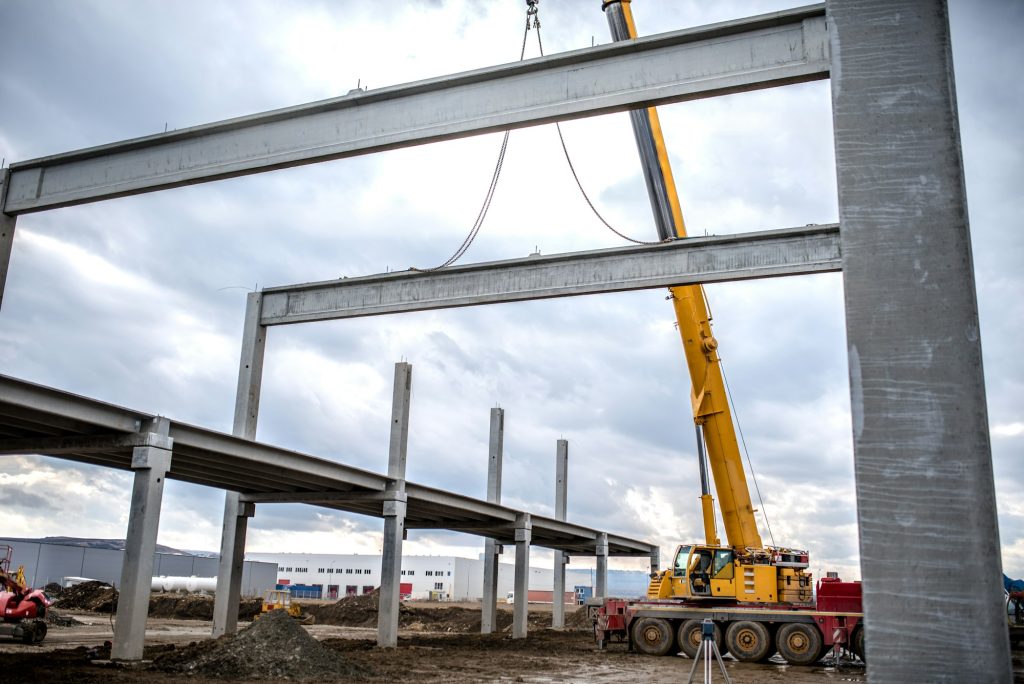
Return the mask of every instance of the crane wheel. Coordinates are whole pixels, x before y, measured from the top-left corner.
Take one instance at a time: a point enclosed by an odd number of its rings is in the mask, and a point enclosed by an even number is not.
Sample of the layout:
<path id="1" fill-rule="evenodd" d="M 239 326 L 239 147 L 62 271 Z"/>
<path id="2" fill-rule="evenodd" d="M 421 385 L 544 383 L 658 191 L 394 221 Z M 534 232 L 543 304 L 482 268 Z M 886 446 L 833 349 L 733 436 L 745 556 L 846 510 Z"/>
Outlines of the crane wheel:
<path id="1" fill-rule="evenodd" d="M 677 642 L 681 651 L 690 658 L 695 658 L 702 641 L 702 622 L 698 620 L 687 620 L 681 624 L 677 633 Z M 725 655 L 729 651 L 724 643 L 721 629 L 718 623 L 714 623 L 714 641 L 721 655 Z"/>
<path id="2" fill-rule="evenodd" d="M 658 618 L 641 618 L 636 621 L 632 631 L 633 644 L 637 651 L 646 655 L 662 656 L 669 654 L 673 647 L 675 640 L 674 631 L 668 621 Z"/>
<path id="3" fill-rule="evenodd" d="M 765 625 L 759 622 L 747 621 L 737 621 L 730 624 L 726 631 L 725 642 L 733 656 L 741 662 L 759 662 L 770 657 L 773 653 L 771 634 Z"/>
<path id="4" fill-rule="evenodd" d="M 823 639 L 821 633 L 814 625 L 803 623 L 789 623 L 780 627 L 777 634 L 776 643 L 779 654 L 791 665 L 808 665 L 818 662 L 822 647 Z"/>
<path id="5" fill-rule="evenodd" d="M 851 649 L 855 655 L 861 659 L 866 665 L 865 644 L 864 625 L 858 625 L 854 631 L 851 640 Z"/>

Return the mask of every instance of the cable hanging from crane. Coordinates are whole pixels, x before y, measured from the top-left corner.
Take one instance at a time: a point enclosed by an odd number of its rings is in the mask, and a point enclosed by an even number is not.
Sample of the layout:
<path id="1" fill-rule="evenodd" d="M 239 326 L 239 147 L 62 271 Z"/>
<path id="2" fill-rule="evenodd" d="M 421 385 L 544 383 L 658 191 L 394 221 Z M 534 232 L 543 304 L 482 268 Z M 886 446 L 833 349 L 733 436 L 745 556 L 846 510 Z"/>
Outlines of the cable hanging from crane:
<path id="1" fill-rule="evenodd" d="M 450 266 L 463 256 L 472 244 L 481 229 L 490 207 L 502 169 L 510 135 L 510 130 L 505 130 L 499 153 L 490 184 L 479 212 L 472 227 L 460 246 L 446 261 L 439 265 L 431 268 L 421 268 L 411 267 L 410 270 L 424 272 L 436 271 Z M 519 61 L 524 59 L 528 34 L 532 23 L 539 33 L 540 26 L 537 7 L 538 0 L 528 0 L 525 27 L 523 36 Z"/>
<path id="2" fill-rule="evenodd" d="M 460 246 L 444 263 L 431 268 L 410 267 L 411 271 L 428 272 L 440 270 L 453 264 L 464 255 L 476 238 L 485 220 L 491 204 L 503 166 L 509 138 L 510 130 L 505 130 L 492 178 L 480 210 L 472 227 Z M 632 238 L 615 229 L 601 214 L 591 200 L 583 187 L 570 156 L 560 125 L 556 122 L 556 128 L 567 163 L 581 194 L 589 207 L 602 224 L 618 236 L 634 244 L 647 245 L 659 244 L 661 241 L 644 241 Z M 519 61 L 524 59 L 527 40 L 531 27 L 536 30 L 538 46 L 540 55 L 545 56 L 540 31 L 538 0 L 527 0 L 526 20 Z"/>
<path id="3" fill-rule="evenodd" d="M 721 356 L 719 356 L 719 367 L 722 373 L 723 379 L 726 389 L 727 398 L 731 407 L 736 426 L 751 475 L 762 513 L 769 536 L 772 542 L 772 547 L 776 546 L 768 516 L 758 484 L 756 476 L 745 440 L 735 402 L 729 385 Z"/>

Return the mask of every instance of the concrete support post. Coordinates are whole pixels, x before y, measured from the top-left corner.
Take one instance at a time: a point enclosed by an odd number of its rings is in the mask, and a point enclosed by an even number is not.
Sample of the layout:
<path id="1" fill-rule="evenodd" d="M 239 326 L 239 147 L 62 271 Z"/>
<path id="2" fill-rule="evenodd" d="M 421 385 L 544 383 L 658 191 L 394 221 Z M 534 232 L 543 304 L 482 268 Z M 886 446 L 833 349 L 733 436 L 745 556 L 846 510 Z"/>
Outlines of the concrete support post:
<path id="1" fill-rule="evenodd" d="M 172 451 L 153 447 L 137 447 L 133 450 L 132 465 L 135 474 L 119 591 L 120 590 L 111 656 L 112 660 L 142 660 L 145 630 L 153 572 L 153 567 L 165 475 L 171 464 Z M 167 419 L 158 417 L 146 423 L 142 430 L 167 436 L 169 427 Z"/>
<path id="2" fill-rule="evenodd" d="M 660 571 L 660 547 L 652 547 L 650 555 L 650 571 L 652 576 L 657 575 Z"/>
<path id="3" fill-rule="evenodd" d="M 562 521 L 566 520 L 567 510 L 568 444 L 567 440 L 561 439 L 557 441 L 556 452 L 555 487 L 555 518 Z M 568 559 L 567 555 L 557 549 L 554 553 L 553 584 L 552 624 L 553 629 L 564 629 L 565 609 L 564 599 L 565 589 L 565 564 Z"/>
<path id="4" fill-rule="evenodd" d="M 483 580 L 481 632 L 485 634 L 492 633 L 497 630 L 497 608 L 496 610 L 500 546 L 494 539 L 486 539 L 483 560 Z M 491 503 L 501 503 L 501 484 L 503 449 L 504 409 L 492 407 L 490 414 L 489 460 L 488 465 L 487 500 Z"/>
<path id="5" fill-rule="evenodd" d="M 406 497 L 403 481 L 396 481 L 394 487 L 389 489 L 383 508 L 384 520 L 384 531 L 382 551 L 382 567 L 378 611 L 378 635 L 377 642 L 379 647 L 394 648 L 397 644 L 399 622 L 402 545 L 405 532 Z"/>
<path id="6" fill-rule="evenodd" d="M 382 552 L 381 584 L 378 607 L 378 646 L 391 649 L 397 646 L 400 600 L 400 585 L 402 553 L 402 544 L 405 534 L 406 497 L 405 482 L 412 375 L 412 364 L 400 362 L 395 364 L 392 415 L 389 448 L 388 477 L 392 479 L 383 505 L 384 523 L 384 534 Z"/>
<path id="7" fill-rule="evenodd" d="M 16 221 L 16 216 L 4 214 L 2 210 L 5 203 L 10 173 L 9 169 L 0 169 L 0 307 L 2 304 L 13 245 Z"/>
<path id="8" fill-rule="evenodd" d="M 248 518 L 255 514 L 255 504 L 242 504 L 237 492 L 226 492 L 212 634 L 216 637 L 236 632 Z M 254 292 L 248 295 L 244 322 L 233 426 L 233 435 L 252 440 L 256 437 L 267 328 L 259 324 L 262 299 L 262 293 Z"/>
<path id="9" fill-rule="evenodd" d="M 515 531 L 516 553 L 515 562 L 513 620 L 512 639 L 519 639 L 526 638 L 528 630 L 529 561 L 532 525 L 530 514 L 521 512 L 517 517 Z"/>
<path id="10" fill-rule="evenodd" d="M 594 592 L 594 598 L 603 598 L 607 597 L 608 555 L 608 540 L 607 533 L 601 532 L 598 536 L 595 547 L 596 563 L 596 572 Z"/>
<path id="11" fill-rule="evenodd" d="M 942 0 L 829 0 L 827 7 L 832 60 L 832 92 L 862 574 L 866 625 L 866 648 L 872 682 L 939 681 L 1011 681 L 1010 653 L 1000 578 L 1000 551 L 977 309 L 946 2 Z"/>

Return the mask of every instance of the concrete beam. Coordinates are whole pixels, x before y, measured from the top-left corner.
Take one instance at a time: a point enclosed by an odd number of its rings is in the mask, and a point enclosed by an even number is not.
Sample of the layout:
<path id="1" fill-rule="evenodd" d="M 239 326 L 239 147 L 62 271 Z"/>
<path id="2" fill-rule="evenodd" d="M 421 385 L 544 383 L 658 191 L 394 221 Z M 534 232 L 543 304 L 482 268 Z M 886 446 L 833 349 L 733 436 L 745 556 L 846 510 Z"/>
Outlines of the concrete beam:
<path id="1" fill-rule="evenodd" d="M 226 491 L 212 631 L 214 637 L 235 633 L 237 626 L 247 522 L 255 513 L 255 504 L 242 503 L 238 492 Z M 259 323 L 261 293 L 249 293 L 246 303 L 233 424 L 233 435 L 254 441 L 257 427 L 266 337 L 266 328 Z"/>
<path id="2" fill-rule="evenodd" d="M 119 592 L 119 597 L 111 656 L 112 660 L 142 660 L 145 630 L 153 572 L 154 555 L 158 531 L 164 481 L 171 464 L 171 451 L 155 447 L 144 446 L 133 449 L 132 467 L 135 472 Z M 156 418 L 146 426 L 147 432 L 154 432 L 166 436 L 169 424 L 165 418 Z"/>
<path id="3" fill-rule="evenodd" d="M 530 514 L 522 513 L 517 517 L 515 535 L 516 552 L 515 559 L 514 592 L 512 638 L 517 639 L 526 638 L 528 631 L 528 598 L 529 576 L 529 561 L 531 537 L 531 523 Z"/>
<path id="4" fill-rule="evenodd" d="M 0 308 L 2 304 L 13 246 L 16 222 L 16 216 L 7 214 L 0 210 Z M 4 206 L 8 188 L 10 187 L 9 179 L 10 175 L 9 169 L 0 169 L 0 209 Z"/>
<path id="5" fill-rule="evenodd" d="M 687 238 L 655 245 L 641 245 L 451 267 L 435 272 L 408 271 L 314 283 L 264 289 L 261 322 L 267 326 L 445 308 L 657 288 L 680 285 L 719 282 L 836 271 L 841 268 L 838 225 L 827 224 L 735 235 Z"/>
<path id="6" fill-rule="evenodd" d="M 555 488 L 555 516 L 558 520 L 565 521 L 567 512 L 568 447 L 568 440 L 558 439 L 556 445 Z M 552 627 L 556 629 L 564 629 L 564 620 L 565 564 L 569 557 L 560 550 L 554 550 L 553 579 Z"/>
<path id="7" fill-rule="evenodd" d="M 832 95 L 841 234 L 867 658 L 872 682 L 939 681 L 1011 682 L 1011 662 L 1000 572 L 1000 549 L 979 328 L 946 1 L 940 0 L 852 0 L 828 2 L 835 68 Z"/>
<path id="8" fill-rule="evenodd" d="M 389 452 L 388 474 L 394 483 L 388 488 L 388 499 L 383 503 L 384 531 L 382 546 L 382 559 L 381 582 L 378 606 L 378 631 L 377 642 L 379 647 L 392 648 L 397 646 L 398 626 L 399 622 L 402 543 L 405 537 L 406 496 L 405 485 L 412 375 L 412 366 L 404 361 L 395 364 Z"/>
<path id="9" fill-rule="evenodd" d="M 372 91 L 353 91 L 346 96 L 11 165 L 11 190 L 3 210 L 10 214 L 42 210 L 454 138 L 670 102 L 675 102 L 825 78 L 829 70 L 828 45 L 822 5 L 647 37 L 624 44 L 605 45 Z"/>
<path id="10" fill-rule="evenodd" d="M 64 436 L 0 439 L 0 454 L 21 454 L 30 453 L 48 455 L 55 455 L 75 453 L 102 452 L 147 447 L 151 447 L 170 451 L 173 447 L 173 439 L 167 436 L 149 432 L 138 433 L 78 436 Z"/>
<path id="11" fill-rule="evenodd" d="M 387 499 L 388 495 L 385 490 L 379 491 L 325 492 L 269 492 L 241 494 L 240 501 L 251 503 L 295 503 L 318 504 L 344 503 L 373 501 L 383 501 Z"/>
<path id="12" fill-rule="evenodd" d="M 497 599 L 499 552 L 500 545 L 493 538 L 486 538 L 483 559 L 483 583 L 481 632 L 485 634 L 492 633 L 497 630 Z M 496 407 L 491 409 L 490 418 L 487 488 L 487 499 L 488 503 L 501 504 L 501 483 L 503 452 L 504 418 L 504 410 Z"/>

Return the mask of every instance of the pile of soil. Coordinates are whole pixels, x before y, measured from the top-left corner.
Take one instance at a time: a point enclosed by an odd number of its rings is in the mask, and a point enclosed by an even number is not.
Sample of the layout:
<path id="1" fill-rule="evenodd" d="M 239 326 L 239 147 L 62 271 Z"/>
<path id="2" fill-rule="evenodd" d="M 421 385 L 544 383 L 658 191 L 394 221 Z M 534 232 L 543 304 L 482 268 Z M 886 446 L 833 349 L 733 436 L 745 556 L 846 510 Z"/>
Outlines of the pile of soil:
<path id="1" fill-rule="evenodd" d="M 566 629 L 572 629 L 589 630 L 593 628 L 593 623 L 588 614 L 588 609 L 585 605 L 566 615 L 565 623 Z"/>
<path id="2" fill-rule="evenodd" d="M 402 603 L 399 610 L 399 628 L 413 631 L 459 633 L 480 633 L 482 610 L 462 607 L 437 607 L 421 608 Z M 317 606 L 304 606 L 304 611 L 315 617 L 315 624 L 370 628 L 376 627 L 378 618 L 379 592 L 375 591 L 369 594 L 346 597 L 333 604 Z M 527 616 L 530 628 L 539 629 L 550 627 L 551 613 L 531 613 Z M 497 631 L 511 630 L 513 616 L 510 611 L 497 610 Z M 584 628 L 590 628 L 584 611 Z M 578 626 L 567 620 L 567 627 L 574 628 Z"/>
<path id="3" fill-rule="evenodd" d="M 45 616 L 45 620 L 50 628 L 57 627 L 70 627 L 85 624 L 71 616 L 63 616 L 51 607 L 46 610 Z"/>
<path id="4" fill-rule="evenodd" d="M 98 581 L 87 581 L 62 590 L 60 595 L 54 603 L 61 608 L 69 610 L 83 610 L 109 613 L 116 609 L 118 592 L 108 584 Z"/>
<path id="5" fill-rule="evenodd" d="M 366 674 L 364 669 L 349 663 L 340 654 L 325 647 L 308 633 L 282 609 L 268 613 L 238 633 L 211 641 L 200 642 L 157 656 L 150 667 L 155 670 L 214 678 L 247 679 L 271 679 L 276 678 L 334 680 L 344 677 Z"/>
<path id="6" fill-rule="evenodd" d="M 192 594 L 160 593 L 151 595 L 148 613 L 150 617 L 160 618 L 181 619 L 212 620 L 215 599 L 211 596 Z M 255 615 L 259 614 L 261 607 L 261 599 L 241 599 L 239 607 L 239 620 L 252 620 Z"/>

